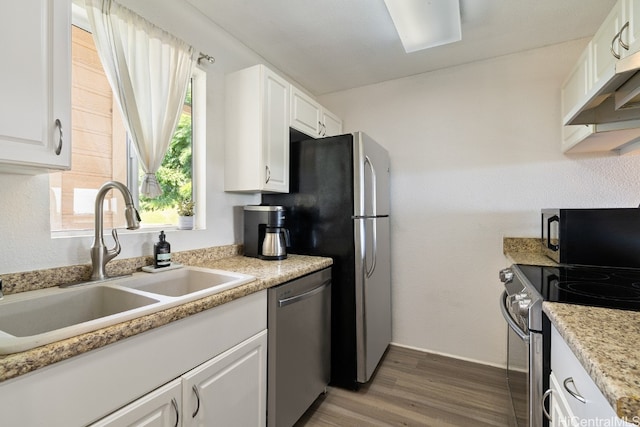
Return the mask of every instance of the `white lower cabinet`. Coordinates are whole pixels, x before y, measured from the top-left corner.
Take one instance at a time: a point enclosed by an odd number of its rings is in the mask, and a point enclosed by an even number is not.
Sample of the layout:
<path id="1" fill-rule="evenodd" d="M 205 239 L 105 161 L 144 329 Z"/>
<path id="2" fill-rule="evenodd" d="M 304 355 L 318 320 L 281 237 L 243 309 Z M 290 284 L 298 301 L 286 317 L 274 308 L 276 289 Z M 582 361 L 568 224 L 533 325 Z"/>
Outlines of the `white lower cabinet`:
<path id="1" fill-rule="evenodd" d="M 550 412 L 551 418 L 550 423 L 550 427 L 575 427 L 576 423 L 576 420 L 562 394 L 560 386 L 557 379 L 553 373 L 550 374 Z"/>
<path id="2" fill-rule="evenodd" d="M 183 426 L 264 426 L 266 422 L 266 392 L 267 330 L 189 372 L 182 377 L 182 391 L 184 407 Z"/>
<path id="3" fill-rule="evenodd" d="M 266 422 L 266 397 L 267 291 L 263 290 L 156 328 L 0 383 L 0 425 L 28 427 L 111 426 L 207 426 L 214 425 L 235 426 L 264 426 Z"/>
<path id="4" fill-rule="evenodd" d="M 554 326 L 552 327 L 551 350 L 551 367 L 552 373 L 550 377 L 551 401 L 551 426 L 565 426 L 569 427 L 593 425 L 598 426 L 632 427 L 635 425 L 626 422 L 617 416 L 612 406 L 607 400 Z"/>
<path id="5" fill-rule="evenodd" d="M 180 426 L 185 411 L 181 410 L 182 404 L 182 398 L 181 379 L 176 379 L 119 410 L 113 414 L 91 425 L 91 427 L 123 427 L 134 426 L 163 427 Z"/>
<path id="6" fill-rule="evenodd" d="M 91 425 L 92 427 L 193 426 L 207 426 L 216 424 L 226 426 L 264 426 L 266 418 L 266 361 L 267 331 L 265 330 L 227 351 L 215 357 L 158 389 L 148 394 L 101 420 Z"/>

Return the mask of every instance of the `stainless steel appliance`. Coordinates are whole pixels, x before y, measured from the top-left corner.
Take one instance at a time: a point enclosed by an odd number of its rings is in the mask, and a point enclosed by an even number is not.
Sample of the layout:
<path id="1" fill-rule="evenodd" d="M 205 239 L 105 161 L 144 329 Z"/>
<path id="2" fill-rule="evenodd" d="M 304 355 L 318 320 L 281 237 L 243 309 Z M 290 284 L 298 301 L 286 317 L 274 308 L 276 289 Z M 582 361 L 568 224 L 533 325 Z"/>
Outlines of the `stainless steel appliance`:
<path id="1" fill-rule="evenodd" d="M 536 427 L 548 425 L 548 420 L 543 415 L 543 393 L 548 387 L 548 380 L 550 372 L 550 323 L 542 311 L 542 301 L 559 302 L 640 311 L 640 269 L 609 267 L 566 265 L 552 267 L 515 264 L 499 273 L 505 288 L 500 300 L 501 311 L 508 325 L 508 381 L 518 427 Z"/>
<path id="2" fill-rule="evenodd" d="M 266 259 L 278 260 L 287 258 L 286 247 L 288 246 L 289 238 L 288 230 L 282 227 L 272 227 L 266 226 L 261 251 L 261 258 Z"/>
<path id="3" fill-rule="evenodd" d="M 281 206 L 248 205 L 244 207 L 244 255 L 267 260 L 281 260 L 287 258 L 287 252 L 286 248 L 289 243 L 289 231 L 284 227 L 285 223 L 285 209 Z"/>
<path id="4" fill-rule="evenodd" d="M 333 257 L 334 263 L 332 269 L 332 384 L 353 388 L 369 380 L 391 341 L 391 308 L 389 188 L 389 157 L 385 149 L 362 132 L 327 138 L 292 141 L 290 153 L 290 194 L 265 194 L 262 198 L 263 204 L 281 205 L 287 207 L 287 222 L 291 235 L 291 253 Z"/>
<path id="5" fill-rule="evenodd" d="M 542 247 L 545 254 L 552 259 L 559 263 L 593 265 L 602 265 L 624 267 L 640 267 L 640 208 L 611 208 L 609 209 L 544 209 L 541 213 L 541 227 Z"/>
<path id="6" fill-rule="evenodd" d="M 268 375 L 267 414 L 269 426 L 292 426 L 309 407 L 318 396 L 325 391 L 330 379 L 331 317 L 331 269 L 325 269 L 268 290 Z"/>

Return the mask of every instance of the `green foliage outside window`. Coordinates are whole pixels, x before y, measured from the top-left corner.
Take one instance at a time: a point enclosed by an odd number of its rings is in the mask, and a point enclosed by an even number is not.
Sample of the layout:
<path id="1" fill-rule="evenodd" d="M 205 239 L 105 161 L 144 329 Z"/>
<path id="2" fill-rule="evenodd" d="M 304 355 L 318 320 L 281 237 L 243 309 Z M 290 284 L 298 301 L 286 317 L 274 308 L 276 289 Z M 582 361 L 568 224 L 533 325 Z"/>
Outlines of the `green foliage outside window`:
<path id="1" fill-rule="evenodd" d="M 152 199 L 140 195 L 139 201 L 140 209 L 144 219 L 144 212 L 169 211 L 174 211 L 181 200 L 192 200 L 192 116 L 190 111 L 182 114 L 178 125 L 162 164 L 156 175 L 162 190 L 162 195 Z M 185 101 L 185 105 L 191 105 L 191 85 L 189 87 Z M 140 169 L 140 180 L 145 173 Z"/>

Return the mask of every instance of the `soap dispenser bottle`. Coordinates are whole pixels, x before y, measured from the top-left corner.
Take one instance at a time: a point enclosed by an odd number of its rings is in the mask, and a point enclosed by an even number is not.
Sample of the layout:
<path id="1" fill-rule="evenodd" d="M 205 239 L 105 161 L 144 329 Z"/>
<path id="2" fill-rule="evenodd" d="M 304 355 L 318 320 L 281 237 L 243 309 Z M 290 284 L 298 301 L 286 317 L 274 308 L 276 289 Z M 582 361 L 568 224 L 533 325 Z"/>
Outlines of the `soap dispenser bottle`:
<path id="1" fill-rule="evenodd" d="M 154 262 L 155 268 L 160 268 L 167 267 L 171 265 L 171 256 L 170 243 L 166 241 L 166 237 L 164 231 L 161 231 L 158 242 L 154 244 Z"/>

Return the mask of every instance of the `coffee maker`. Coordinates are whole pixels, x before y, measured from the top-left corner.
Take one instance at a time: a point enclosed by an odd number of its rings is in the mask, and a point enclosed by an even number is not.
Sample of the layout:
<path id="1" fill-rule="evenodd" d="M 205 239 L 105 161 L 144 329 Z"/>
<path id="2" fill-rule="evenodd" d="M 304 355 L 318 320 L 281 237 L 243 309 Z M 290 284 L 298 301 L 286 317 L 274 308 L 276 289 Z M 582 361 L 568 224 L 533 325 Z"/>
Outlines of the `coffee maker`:
<path id="1" fill-rule="evenodd" d="M 250 257 L 254 257 L 266 260 L 282 260 L 287 258 L 287 253 L 286 248 L 290 246 L 288 229 L 284 228 L 285 212 L 285 208 L 282 206 L 249 205 L 244 207 L 244 255 Z"/>

